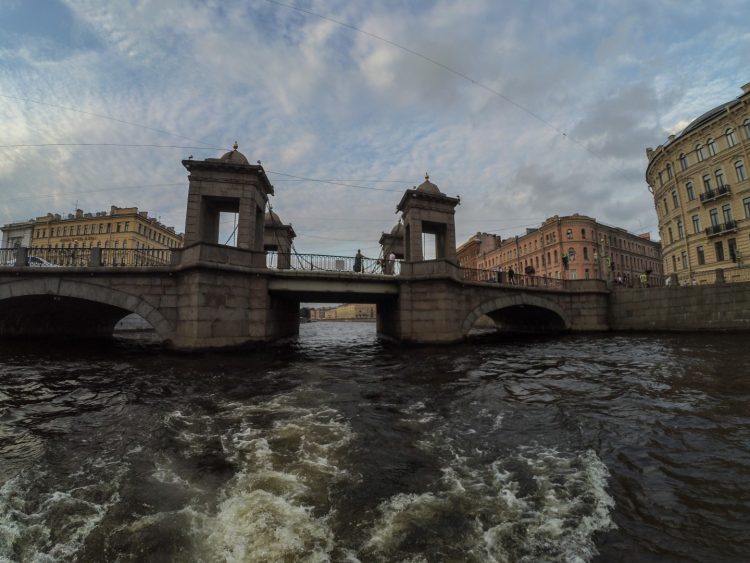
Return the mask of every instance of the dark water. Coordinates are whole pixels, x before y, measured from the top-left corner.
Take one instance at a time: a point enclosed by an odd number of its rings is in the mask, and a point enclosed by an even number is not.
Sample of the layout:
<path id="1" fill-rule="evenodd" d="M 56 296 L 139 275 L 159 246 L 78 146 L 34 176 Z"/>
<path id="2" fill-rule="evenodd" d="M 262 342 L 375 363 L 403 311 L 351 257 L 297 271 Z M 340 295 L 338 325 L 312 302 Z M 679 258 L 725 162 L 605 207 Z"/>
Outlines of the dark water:
<path id="1" fill-rule="evenodd" d="M 0 343 L 0 561 L 363 561 L 746 561 L 750 559 L 750 358 L 747 335 L 591 335 L 473 343 L 454 347 L 405 349 L 378 344 L 372 324 L 303 324 L 301 342 L 292 347 L 245 355 L 180 356 L 119 346 L 92 350 Z"/>

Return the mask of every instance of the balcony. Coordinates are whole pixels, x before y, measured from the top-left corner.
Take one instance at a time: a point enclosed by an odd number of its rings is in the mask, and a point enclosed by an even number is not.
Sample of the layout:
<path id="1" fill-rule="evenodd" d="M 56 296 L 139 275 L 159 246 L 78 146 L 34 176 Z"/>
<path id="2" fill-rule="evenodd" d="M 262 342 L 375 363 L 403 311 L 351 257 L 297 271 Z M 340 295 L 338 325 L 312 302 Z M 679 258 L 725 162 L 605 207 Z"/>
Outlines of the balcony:
<path id="1" fill-rule="evenodd" d="M 700 194 L 700 199 L 703 203 L 716 200 L 724 196 L 731 195 L 731 190 L 729 185 L 723 185 L 714 190 L 709 190 L 705 192 Z"/>
<path id="2" fill-rule="evenodd" d="M 708 237 L 717 236 L 728 232 L 732 232 L 737 230 L 737 226 L 736 221 L 732 220 L 722 224 L 713 225 L 705 229 L 705 232 Z"/>

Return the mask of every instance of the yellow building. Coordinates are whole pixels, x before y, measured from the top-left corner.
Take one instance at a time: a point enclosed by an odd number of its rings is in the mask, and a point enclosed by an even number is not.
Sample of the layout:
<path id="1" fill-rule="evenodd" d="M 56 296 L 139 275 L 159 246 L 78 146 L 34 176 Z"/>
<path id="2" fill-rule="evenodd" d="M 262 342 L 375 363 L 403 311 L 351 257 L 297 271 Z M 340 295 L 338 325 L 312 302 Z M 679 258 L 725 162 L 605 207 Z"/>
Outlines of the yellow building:
<path id="1" fill-rule="evenodd" d="M 145 256 L 154 262 L 168 261 L 167 251 L 182 246 L 182 235 L 176 233 L 173 227 L 167 227 L 144 211 L 138 211 L 138 207 L 124 208 L 112 206 L 110 212 L 85 213 L 80 209 L 64 218 L 57 214 L 49 214 L 37 218 L 34 222 L 31 243 L 32 252 L 54 263 L 65 263 L 79 249 L 102 248 L 104 263 L 115 260 L 119 262 L 134 263 Z"/>
<path id="2" fill-rule="evenodd" d="M 676 274 L 680 283 L 713 283 L 717 269 L 722 269 L 726 281 L 750 279 L 742 268 L 750 254 L 750 117 L 750 84 L 745 84 L 741 95 L 708 111 L 693 121 L 679 135 L 670 135 L 666 144 L 646 151 L 649 162 L 646 171 L 646 178 L 653 196 L 660 228 L 665 274 Z"/>
<path id="3" fill-rule="evenodd" d="M 311 320 L 376 320 L 376 305 L 372 304 L 344 304 L 336 307 L 311 309 Z"/>

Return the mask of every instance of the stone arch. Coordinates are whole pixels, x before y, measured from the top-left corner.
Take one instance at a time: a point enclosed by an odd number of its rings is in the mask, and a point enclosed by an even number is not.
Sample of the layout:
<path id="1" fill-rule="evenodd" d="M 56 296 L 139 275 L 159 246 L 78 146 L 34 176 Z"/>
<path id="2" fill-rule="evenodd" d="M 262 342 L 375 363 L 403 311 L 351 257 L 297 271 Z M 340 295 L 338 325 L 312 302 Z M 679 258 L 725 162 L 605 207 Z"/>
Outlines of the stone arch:
<path id="1" fill-rule="evenodd" d="M 521 306 L 530 306 L 549 311 L 557 315 L 561 319 L 565 331 L 570 330 L 571 324 L 567 313 L 555 302 L 540 296 L 525 294 L 516 294 L 497 297 L 484 302 L 472 310 L 465 318 L 462 324 L 462 333 L 464 337 L 468 335 L 470 330 L 478 319 L 484 315 L 507 308 Z"/>
<path id="2" fill-rule="evenodd" d="M 71 298 L 109 306 L 124 310 L 128 313 L 136 313 L 150 324 L 161 339 L 165 341 L 172 340 L 174 335 L 174 328 L 172 324 L 159 309 L 150 304 L 140 296 L 93 283 L 50 276 L 42 278 L 19 280 L 0 284 L 0 303 L 6 300 L 22 297 L 42 297 L 46 296 Z"/>

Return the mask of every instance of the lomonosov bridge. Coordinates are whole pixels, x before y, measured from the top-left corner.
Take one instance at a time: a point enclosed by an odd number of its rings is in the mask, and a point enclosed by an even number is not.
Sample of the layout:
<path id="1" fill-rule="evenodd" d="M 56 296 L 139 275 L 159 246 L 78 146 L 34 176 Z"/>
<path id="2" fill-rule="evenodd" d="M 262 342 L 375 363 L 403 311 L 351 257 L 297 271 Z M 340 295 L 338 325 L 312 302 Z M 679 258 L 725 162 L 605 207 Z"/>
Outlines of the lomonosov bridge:
<path id="1" fill-rule="evenodd" d="M 251 165 L 236 149 L 217 159 L 182 161 L 190 174 L 184 248 L 171 250 L 100 249 L 18 249 L 6 254 L 0 273 L 0 337 L 53 336 L 84 338 L 111 337 L 115 323 L 132 312 L 145 318 L 165 343 L 182 350 L 260 345 L 298 335 L 300 302 L 376 303 L 378 334 L 399 342 L 444 343 L 463 340 L 481 316 L 488 315 L 501 331 L 550 332 L 632 329 L 750 328 L 750 315 L 730 313 L 738 302 L 746 312 L 750 288 L 713 288 L 710 293 L 685 294 L 683 288 L 610 292 L 602 280 L 567 280 L 521 276 L 500 281 L 493 272 L 460 268 L 456 262 L 454 212 L 459 199 L 446 196 L 428 179 L 417 188 L 406 190 L 397 208 L 401 213 L 402 232 L 381 238 L 386 258 L 393 252 L 400 259 L 380 261 L 294 254 L 291 249 L 293 229 L 265 210 L 273 189 L 261 165 Z M 233 247 L 217 244 L 220 212 L 238 213 L 237 246 Z M 42 252 L 59 267 L 26 267 L 28 256 Z M 423 233 L 433 234 L 434 260 L 424 260 Z M 702 314 L 703 303 L 719 308 L 719 313 Z M 678 327 L 673 317 L 677 310 L 683 316 Z"/>

